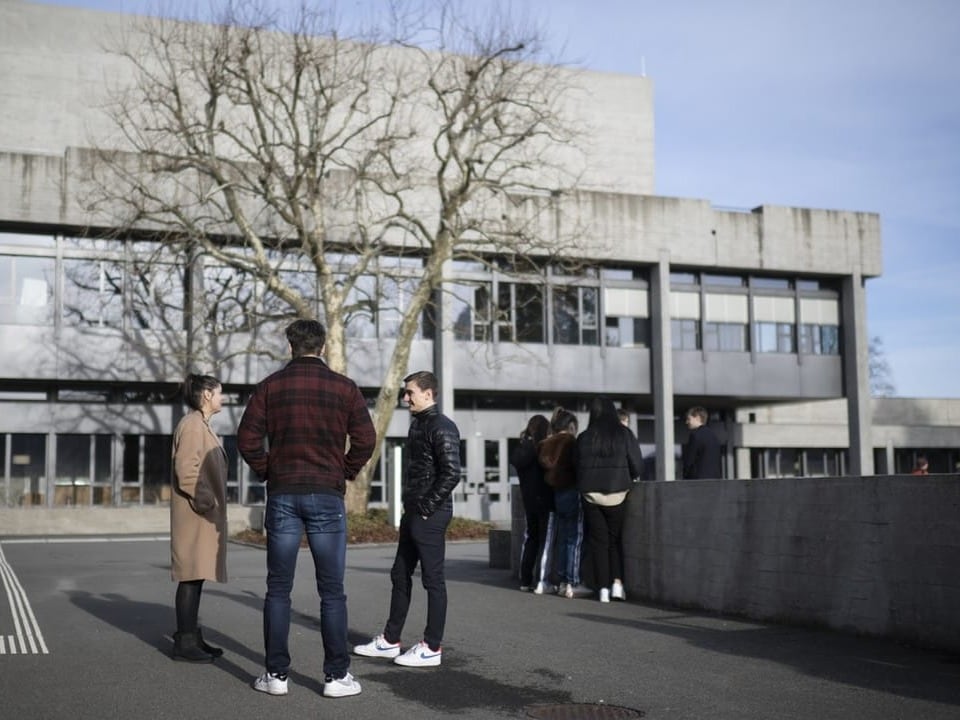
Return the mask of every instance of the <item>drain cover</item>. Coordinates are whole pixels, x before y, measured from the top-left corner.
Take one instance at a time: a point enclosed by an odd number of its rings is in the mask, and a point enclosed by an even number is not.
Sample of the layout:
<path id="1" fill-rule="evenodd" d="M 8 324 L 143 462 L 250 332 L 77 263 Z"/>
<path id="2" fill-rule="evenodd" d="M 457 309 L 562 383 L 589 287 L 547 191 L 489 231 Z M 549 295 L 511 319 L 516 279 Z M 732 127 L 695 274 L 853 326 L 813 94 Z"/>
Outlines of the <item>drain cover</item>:
<path id="1" fill-rule="evenodd" d="M 567 704 L 544 704 L 527 706 L 525 710 L 528 717 L 540 720 L 623 720 L 643 717 L 643 712 L 634 709 L 618 706 L 602 704 L 583 704 L 569 703 Z"/>

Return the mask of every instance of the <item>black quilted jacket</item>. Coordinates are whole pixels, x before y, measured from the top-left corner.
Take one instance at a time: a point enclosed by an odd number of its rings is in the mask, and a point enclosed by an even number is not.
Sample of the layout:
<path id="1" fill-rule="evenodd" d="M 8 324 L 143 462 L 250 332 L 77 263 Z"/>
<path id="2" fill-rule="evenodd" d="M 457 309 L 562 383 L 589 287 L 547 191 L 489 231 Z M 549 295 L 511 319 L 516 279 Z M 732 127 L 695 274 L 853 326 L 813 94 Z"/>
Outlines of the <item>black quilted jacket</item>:
<path id="1" fill-rule="evenodd" d="M 429 516 L 439 509 L 452 503 L 450 495 L 460 480 L 460 433 L 454 422 L 441 413 L 436 405 L 412 416 L 405 453 L 406 464 L 402 490 L 402 505 L 407 512 L 415 512 L 423 516 Z"/>

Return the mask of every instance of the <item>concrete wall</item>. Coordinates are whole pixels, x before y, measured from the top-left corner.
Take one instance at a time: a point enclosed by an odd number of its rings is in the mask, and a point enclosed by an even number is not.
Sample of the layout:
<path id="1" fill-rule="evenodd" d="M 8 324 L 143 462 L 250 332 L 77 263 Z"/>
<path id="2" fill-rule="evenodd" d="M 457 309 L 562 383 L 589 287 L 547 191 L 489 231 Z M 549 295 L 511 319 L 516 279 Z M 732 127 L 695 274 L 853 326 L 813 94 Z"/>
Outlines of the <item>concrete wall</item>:
<path id="1" fill-rule="evenodd" d="M 625 583 L 630 598 L 786 624 L 822 626 L 841 631 L 896 638 L 910 643 L 960 651 L 960 581 L 956 569 L 960 543 L 960 475 L 936 475 L 923 477 L 896 476 L 639 483 L 630 495 L 625 539 Z M 522 502 L 517 491 L 514 500 L 512 568 L 516 568 L 523 528 Z"/>

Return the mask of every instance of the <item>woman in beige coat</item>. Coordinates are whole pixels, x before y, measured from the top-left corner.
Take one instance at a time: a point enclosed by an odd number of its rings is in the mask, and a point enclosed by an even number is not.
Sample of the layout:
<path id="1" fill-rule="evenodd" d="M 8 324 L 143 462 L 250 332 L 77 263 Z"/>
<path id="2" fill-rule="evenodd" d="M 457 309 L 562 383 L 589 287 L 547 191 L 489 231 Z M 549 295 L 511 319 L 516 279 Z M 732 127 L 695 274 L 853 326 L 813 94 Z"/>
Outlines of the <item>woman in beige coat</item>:
<path id="1" fill-rule="evenodd" d="M 176 593 L 177 631 L 174 635 L 173 659 L 192 662 L 210 662 L 224 652 L 204 642 L 198 622 L 199 604 L 204 579 L 226 583 L 226 500 L 227 460 L 221 441 L 209 426 L 209 420 L 222 407 L 222 387 L 214 376 L 193 374 L 187 377 L 183 387 L 184 397 L 192 410 L 180 421 L 173 435 L 171 514 L 171 577 L 179 582 Z"/>

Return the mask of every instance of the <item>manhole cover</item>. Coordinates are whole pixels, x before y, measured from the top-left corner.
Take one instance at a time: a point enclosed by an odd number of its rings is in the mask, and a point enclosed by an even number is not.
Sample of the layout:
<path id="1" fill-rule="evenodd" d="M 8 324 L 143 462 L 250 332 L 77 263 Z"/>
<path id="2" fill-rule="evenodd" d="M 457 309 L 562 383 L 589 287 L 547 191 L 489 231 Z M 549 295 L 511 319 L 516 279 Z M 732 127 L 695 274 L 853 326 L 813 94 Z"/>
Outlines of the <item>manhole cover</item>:
<path id="1" fill-rule="evenodd" d="M 528 717 L 540 720 L 621 720 L 643 717 L 643 712 L 634 709 L 618 706 L 602 704 L 581 704 L 569 703 L 567 704 L 554 704 L 532 705 L 525 708 Z"/>

